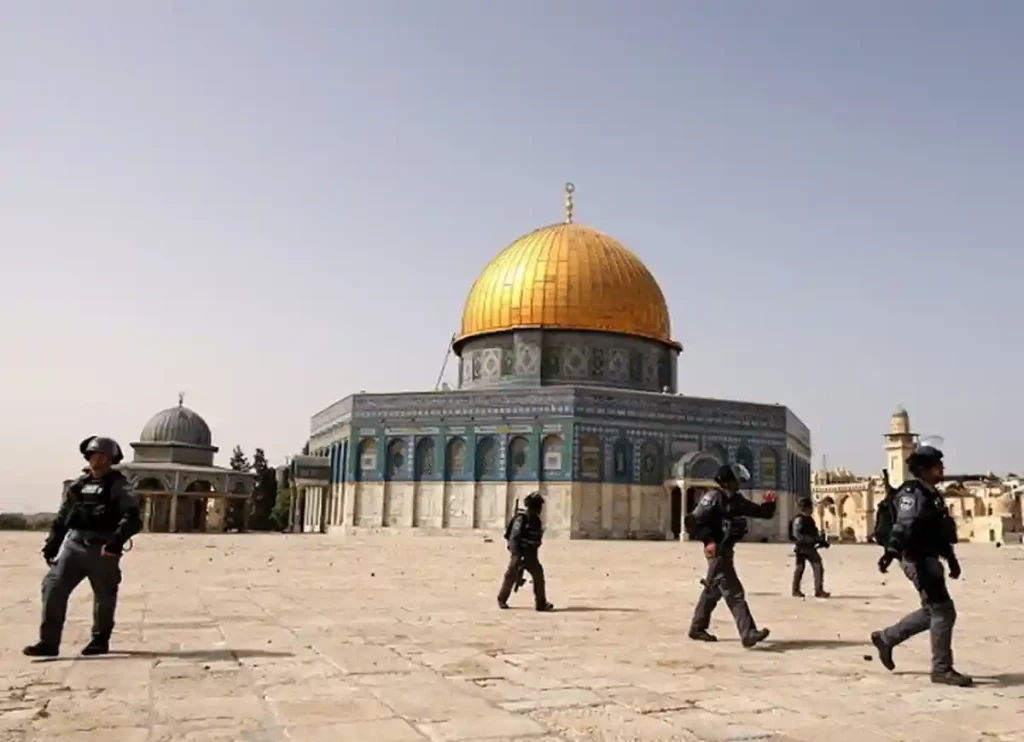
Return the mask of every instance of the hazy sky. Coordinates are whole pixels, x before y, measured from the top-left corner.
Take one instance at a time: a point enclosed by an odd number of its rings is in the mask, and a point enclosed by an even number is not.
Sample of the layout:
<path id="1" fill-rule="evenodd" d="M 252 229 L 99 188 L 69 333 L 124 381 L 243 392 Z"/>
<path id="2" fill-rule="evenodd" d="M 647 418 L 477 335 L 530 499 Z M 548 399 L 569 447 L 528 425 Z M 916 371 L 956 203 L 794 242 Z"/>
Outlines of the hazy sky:
<path id="1" fill-rule="evenodd" d="M 223 465 L 233 445 L 265 448 L 274 464 L 302 447 L 311 414 L 350 392 L 431 389 L 471 283 L 489 259 L 517 236 L 562 217 L 562 183 L 577 184 L 577 221 L 603 229 L 639 253 L 660 281 L 670 304 L 684 393 L 787 403 L 812 429 L 816 460 L 866 471 L 882 465 L 881 436 L 897 403 L 906 405 L 919 432 L 944 435 L 951 470 L 1023 470 L 1020 377 L 1024 356 L 1021 297 L 1024 172 L 1024 4 L 885 0 L 735 2 L 423 1 L 346 3 L 339 0 L 43 3 L 9 0 L 0 11 L 0 508 L 54 509 L 61 483 L 80 466 L 76 444 L 88 434 L 112 434 L 127 447 L 153 413 L 176 403 L 177 392 L 211 424 Z"/>

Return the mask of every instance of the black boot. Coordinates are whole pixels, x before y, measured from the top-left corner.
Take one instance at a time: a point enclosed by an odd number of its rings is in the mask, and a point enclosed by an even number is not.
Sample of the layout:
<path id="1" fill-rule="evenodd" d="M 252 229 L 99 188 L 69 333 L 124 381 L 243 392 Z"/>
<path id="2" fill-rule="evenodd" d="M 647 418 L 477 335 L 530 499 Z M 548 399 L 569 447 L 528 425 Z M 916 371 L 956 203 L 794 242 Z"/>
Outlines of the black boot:
<path id="1" fill-rule="evenodd" d="M 753 647 L 767 639 L 770 633 L 770 629 L 765 628 L 755 631 L 742 638 L 742 646 L 749 649 Z"/>
<path id="2" fill-rule="evenodd" d="M 800 590 L 795 588 L 792 592 L 792 597 L 801 598 L 805 598 L 805 594 Z"/>
<path id="3" fill-rule="evenodd" d="M 826 599 L 831 597 L 831 593 L 822 589 L 815 592 L 814 596 L 815 598 Z"/>
<path id="4" fill-rule="evenodd" d="M 871 634 L 871 641 L 877 650 L 880 662 L 887 670 L 892 671 L 896 668 L 893 659 L 893 648 L 885 643 L 880 632 L 875 632 Z"/>
<path id="5" fill-rule="evenodd" d="M 692 630 L 687 634 L 691 640 L 705 642 L 717 642 L 717 637 L 705 630 Z"/>
<path id="6" fill-rule="evenodd" d="M 86 646 L 81 650 L 81 655 L 86 656 L 90 656 L 103 655 L 109 653 L 109 641 L 107 638 L 94 636 Z"/>
<path id="7" fill-rule="evenodd" d="M 953 686 L 958 687 L 969 687 L 973 686 L 973 679 L 952 669 L 938 673 L 933 672 L 930 679 L 933 683 Z"/>
<path id="8" fill-rule="evenodd" d="M 549 602 L 545 602 L 536 605 L 536 610 L 539 612 L 550 612 L 556 610 L 553 604 Z"/>
<path id="9" fill-rule="evenodd" d="M 497 602 L 499 608 L 505 610 L 509 608 L 508 602 L 498 597 Z"/>
<path id="10" fill-rule="evenodd" d="M 59 647 L 47 644 L 43 642 L 38 642 L 23 649 L 23 655 L 31 657 L 57 657 L 59 654 Z"/>

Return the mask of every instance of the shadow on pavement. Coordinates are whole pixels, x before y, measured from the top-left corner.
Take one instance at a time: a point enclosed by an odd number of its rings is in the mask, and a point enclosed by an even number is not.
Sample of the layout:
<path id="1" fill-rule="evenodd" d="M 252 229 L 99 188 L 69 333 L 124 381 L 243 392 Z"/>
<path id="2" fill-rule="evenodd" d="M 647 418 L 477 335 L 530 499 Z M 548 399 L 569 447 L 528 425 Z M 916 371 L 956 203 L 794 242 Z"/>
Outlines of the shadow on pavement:
<path id="1" fill-rule="evenodd" d="M 1006 673 L 990 675 L 972 675 L 969 671 L 967 674 L 972 676 L 977 687 L 998 688 L 1007 688 L 1024 686 L 1024 673 Z M 912 677 L 910 676 L 930 677 L 930 673 L 922 671 L 901 671 L 897 670 L 893 675 Z"/>
<path id="2" fill-rule="evenodd" d="M 640 609 L 634 608 L 609 607 L 591 606 L 568 606 L 564 608 L 556 608 L 555 612 L 624 612 L 640 612 Z"/>
<path id="3" fill-rule="evenodd" d="M 109 654 L 92 656 L 72 656 L 34 659 L 34 662 L 64 662 L 82 660 L 110 660 L 130 658 L 169 659 L 182 659 L 212 662 L 251 658 L 280 658 L 296 656 L 290 652 L 277 652 L 264 650 L 250 649 L 171 650 L 161 651 L 137 650 L 120 650 L 112 649 Z"/>
<path id="4" fill-rule="evenodd" d="M 852 647 L 858 646 L 862 647 L 866 646 L 870 647 L 869 643 L 862 640 L 820 639 L 814 639 L 774 640 L 770 638 L 756 648 L 762 651 L 784 653 L 782 652 L 816 649 L 830 649 Z"/>

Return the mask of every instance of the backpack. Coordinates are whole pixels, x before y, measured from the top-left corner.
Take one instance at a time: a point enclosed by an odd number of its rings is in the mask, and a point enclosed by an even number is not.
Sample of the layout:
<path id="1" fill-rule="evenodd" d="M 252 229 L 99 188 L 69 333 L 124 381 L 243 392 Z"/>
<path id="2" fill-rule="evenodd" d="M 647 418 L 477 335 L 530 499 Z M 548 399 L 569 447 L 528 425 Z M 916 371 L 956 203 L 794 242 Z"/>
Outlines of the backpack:
<path id="1" fill-rule="evenodd" d="M 896 515 L 895 510 L 895 496 L 898 490 L 891 486 L 889 481 L 888 470 L 882 470 L 882 476 L 886 494 L 878 504 L 875 515 L 875 524 L 871 539 L 875 543 L 884 547 L 888 545 L 889 540 Z"/>
<path id="2" fill-rule="evenodd" d="M 507 542 L 511 535 L 512 528 L 517 518 L 519 518 L 524 512 L 520 510 L 517 510 L 507 524 L 504 533 L 504 538 Z"/>

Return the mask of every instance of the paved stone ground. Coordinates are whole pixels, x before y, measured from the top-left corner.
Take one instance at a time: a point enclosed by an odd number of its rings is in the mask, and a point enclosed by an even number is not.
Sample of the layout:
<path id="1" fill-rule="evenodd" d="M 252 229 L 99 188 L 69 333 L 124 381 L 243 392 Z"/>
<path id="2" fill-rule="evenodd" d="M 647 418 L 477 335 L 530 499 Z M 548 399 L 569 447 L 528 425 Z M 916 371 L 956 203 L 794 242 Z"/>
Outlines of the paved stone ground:
<path id="1" fill-rule="evenodd" d="M 19 650 L 35 638 L 41 577 L 40 534 L 0 534 L 0 741 L 12 742 L 328 741 L 332 742 L 630 740 L 931 740 L 1024 740 L 1024 550 L 961 546 L 965 577 L 954 586 L 960 617 L 955 640 L 959 667 L 981 678 L 981 686 L 965 691 L 928 683 L 928 640 L 919 636 L 897 652 L 898 672 L 889 675 L 872 656 L 867 634 L 915 606 L 915 595 L 900 573 L 884 578 L 875 571 L 876 548 L 860 546 L 835 547 L 826 553 L 829 586 L 837 596 L 829 602 L 787 598 L 791 559 L 788 546 L 744 545 L 737 556 L 755 616 L 773 631 L 771 641 L 754 650 L 742 650 L 724 604 L 716 615 L 717 646 L 691 643 L 684 634 L 699 587 L 700 549 L 692 545 L 636 542 L 552 542 L 543 548 L 553 599 L 561 610 L 548 615 L 532 612 L 528 595 L 514 595 L 514 610 L 497 611 L 493 599 L 504 564 L 503 545 L 478 539 L 403 535 L 340 539 L 318 536 L 141 536 L 127 558 L 115 647 L 122 653 L 99 658 L 75 657 L 88 632 L 92 600 L 87 583 L 74 595 L 62 659 L 29 661 Z"/>

